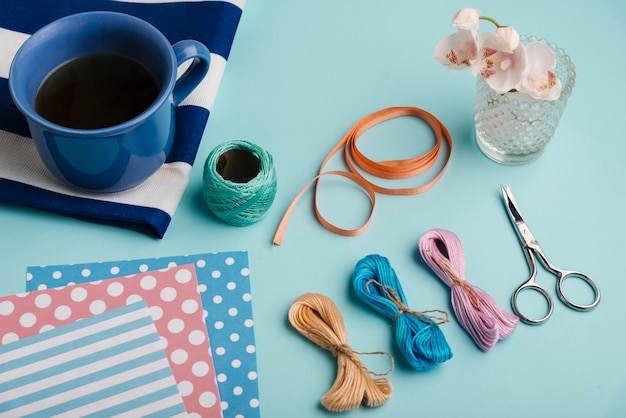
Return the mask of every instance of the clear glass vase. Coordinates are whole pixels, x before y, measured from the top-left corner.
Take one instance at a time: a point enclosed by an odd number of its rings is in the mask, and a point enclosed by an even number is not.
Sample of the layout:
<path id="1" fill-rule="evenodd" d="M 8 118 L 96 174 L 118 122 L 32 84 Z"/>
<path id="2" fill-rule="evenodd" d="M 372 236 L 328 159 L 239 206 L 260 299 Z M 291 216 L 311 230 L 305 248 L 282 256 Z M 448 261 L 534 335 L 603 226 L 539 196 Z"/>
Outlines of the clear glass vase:
<path id="1" fill-rule="evenodd" d="M 560 98 L 554 101 L 536 100 L 526 94 L 515 92 L 501 94 L 491 89 L 481 77 L 477 77 L 475 114 L 476 142 L 483 153 L 491 159 L 500 163 L 513 165 L 529 163 L 539 157 L 553 136 L 573 88 L 576 76 L 574 64 L 566 53 L 555 44 L 533 37 L 524 37 L 520 40 L 525 44 L 534 41 L 543 42 L 553 50 L 556 58 L 557 65 L 554 71 L 562 82 L 562 89 Z"/>

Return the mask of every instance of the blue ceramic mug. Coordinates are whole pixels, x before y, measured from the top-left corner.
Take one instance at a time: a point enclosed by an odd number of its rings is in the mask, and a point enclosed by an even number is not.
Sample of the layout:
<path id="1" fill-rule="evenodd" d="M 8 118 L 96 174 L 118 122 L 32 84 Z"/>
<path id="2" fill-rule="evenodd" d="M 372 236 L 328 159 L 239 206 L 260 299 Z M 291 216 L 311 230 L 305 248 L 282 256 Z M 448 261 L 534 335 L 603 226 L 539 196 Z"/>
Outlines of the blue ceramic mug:
<path id="1" fill-rule="evenodd" d="M 9 78 L 10 92 L 16 105 L 26 118 L 38 152 L 46 166 L 56 177 L 80 188 L 100 192 L 114 192 L 124 190 L 141 183 L 162 166 L 170 151 L 174 138 L 174 109 L 202 81 L 210 66 L 210 52 L 204 45 L 194 40 L 184 40 L 172 45 L 160 31 L 146 21 L 121 13 L 97 11 L 71 15 L 52 22 L 32 35 L 19 49 L 12 63 Z M 129 87 L 135 88 L 138 83 L 124 79 L 131 71 L 108 70 L 107 64 L 112 56 L 127 63 L 129 59 L 150 77 L 152 96 L 146 96 L 143 110 L 139 108 L 127 119 L 107 119 L 105 115 L 114 113 L 137 98 L 135 93 L 116 104 L 108 96 L 111 91 L 129 92 Z M 54 91 L 74 82 L 74 77 L 87 86 L 79 94 L 68 90 L 59 97 L 53 96 L 47 106 L 49 111 L 60 111 L 69 114 L 82 110 L 85 114 L 78 118 L 105 117 L 97 124 L 91 125 L 42 115 L 46 108 L 44 90 L 45 83 L 52 84 L 47 90 Z M 96 59 L 105 60 L 74 71 L 67 70 L 62 82 L 53 81 L 62 70 L 80 62 Z M 127 85 L 111 88 L 98 78 L 102 73 L 110 78 L 112 73 Z M 65 107 L 80 97 L 90 103 L 69 111 Z M 187 60 L 191 63 L 182 75 L 177 77 L 178 67 Z"/>

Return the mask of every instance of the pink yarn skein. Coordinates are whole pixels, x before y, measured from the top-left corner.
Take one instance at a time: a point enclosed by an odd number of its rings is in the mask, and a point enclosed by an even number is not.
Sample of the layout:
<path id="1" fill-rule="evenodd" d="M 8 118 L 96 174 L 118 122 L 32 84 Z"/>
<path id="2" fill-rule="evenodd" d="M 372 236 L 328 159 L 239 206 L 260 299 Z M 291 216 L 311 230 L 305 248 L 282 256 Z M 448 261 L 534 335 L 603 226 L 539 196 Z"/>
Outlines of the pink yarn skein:
<path id="1" fill-rule="evenodd" d="M 453 310 L 458 321 L 479 347 L 486 352 L 492 349 L 498 341 L 507 337 L 514 331 L 519 321 L 518 317 L 500 308 L 493 298 L 480 288 L 467 282 L 464 278 L 465 260 L 463 248 L 459 239 L 454 233 L 443 229 L 433 229 L 423 234 L 419 241 L 419 248 L 422 258 L 441 280 L 451 288 L 451 299 Z"/>

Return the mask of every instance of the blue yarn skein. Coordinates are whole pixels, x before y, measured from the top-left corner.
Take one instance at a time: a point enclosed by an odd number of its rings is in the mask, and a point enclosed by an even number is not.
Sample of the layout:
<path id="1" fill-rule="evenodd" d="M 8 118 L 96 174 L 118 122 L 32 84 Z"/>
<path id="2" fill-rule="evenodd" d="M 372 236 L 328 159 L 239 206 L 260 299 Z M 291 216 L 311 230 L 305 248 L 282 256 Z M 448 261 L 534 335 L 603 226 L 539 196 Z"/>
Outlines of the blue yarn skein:
<path id="1" fill-rule="evenodd" d="M 379 255 L 369 255 L 358 261 L 353 274 L 353 285 L 357 296 L 376 311 L 384 316 L 395 320 L 396 338 L 397 345 L 402 354 L 413 368 L 420 371 L 434 368 L 437 364 L 449 360 L 453 354 L 438 324 L 447 321 L 428 315 L 429 312 L 442 312 L 438 311 L 415 312 L 408 309 L 405 296 L 396 274 L 388 259 Z"/>

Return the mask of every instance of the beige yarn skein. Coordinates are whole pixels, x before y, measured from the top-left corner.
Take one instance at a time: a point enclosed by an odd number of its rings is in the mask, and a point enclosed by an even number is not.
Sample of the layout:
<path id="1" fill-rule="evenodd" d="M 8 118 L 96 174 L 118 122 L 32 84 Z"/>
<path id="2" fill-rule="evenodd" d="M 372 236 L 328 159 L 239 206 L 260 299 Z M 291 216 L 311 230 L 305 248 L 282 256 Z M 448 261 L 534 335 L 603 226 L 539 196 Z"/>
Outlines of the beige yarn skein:
<path id="1" fill-rule="evenodd" d="M 319 346 L 331 352 L 333 356 L 337 357 L 337 375 L 333 384 L 326 394 L 321 398 L 322 405 L 332 412 L 341 412 L 356 408 L 362 404 L 369 407 L 376 407 L 385 403 L 391 396 L 393 390 L 390 381 L 385 377 L 371 377 L 380 376 L 369 371 L 359 358 L 357 354 L 386 354 L 393 361 L 391 355 L 384 352 L 357 353 L 348 344 L 348 338 L 343 319 L 338 308 L 332 300 L 324 295 L 313 293 L 304 293 L 293 302 L 288 315 L 290 323 L 304 336 Z"/>

